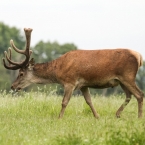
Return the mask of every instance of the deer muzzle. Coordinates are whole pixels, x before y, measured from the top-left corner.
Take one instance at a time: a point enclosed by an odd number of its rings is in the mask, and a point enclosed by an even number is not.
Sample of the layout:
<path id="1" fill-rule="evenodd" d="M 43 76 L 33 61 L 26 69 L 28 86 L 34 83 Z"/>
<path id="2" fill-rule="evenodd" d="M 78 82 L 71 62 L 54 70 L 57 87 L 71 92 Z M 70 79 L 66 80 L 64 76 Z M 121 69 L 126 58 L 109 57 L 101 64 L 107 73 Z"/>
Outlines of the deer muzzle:
<path id="1" fill-rule="evenodd" d="M 11 89 L 15 91 L 20 91 L 22 89 L 20 87 L 16 88 L 15 88 L 12 84 Z"/>

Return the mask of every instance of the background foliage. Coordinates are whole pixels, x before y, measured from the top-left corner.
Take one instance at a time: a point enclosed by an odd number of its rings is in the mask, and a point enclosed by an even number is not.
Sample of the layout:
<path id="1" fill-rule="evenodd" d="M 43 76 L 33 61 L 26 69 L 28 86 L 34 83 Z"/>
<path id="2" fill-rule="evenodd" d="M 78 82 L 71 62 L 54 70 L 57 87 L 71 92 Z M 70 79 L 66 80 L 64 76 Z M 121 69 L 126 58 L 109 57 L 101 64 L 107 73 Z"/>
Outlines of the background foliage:
<path id="1" fill-rule="evenodd" d="M 35 62 L 45 62 L 50 61 L 59 57 L 65 53 L 72 50 L 76 50 L 77 48 L 78 47 L 74 44 L 67 43 L 63 44 L 59 44 L 58 42 L 49 42 L 51 41 L 44 42 L 43 40 L 41 41 L 40 41 L 33 47 L 30 48 L 34 51 L 33 52 L 32 58 L 33 56 L 35 58 Z M 5 52 L 10 45 L 9 42 L 12 38 L 13 39 L 16 46 L 20 49 L 24 49 L 25 45 L 25 41 L 24 32 L 15 27 L 11 27 L 1 22 L 0 23 L 0 54 L 1 60 L 2 62 L 3 52 Z M 0 81 L 0 90 L 5 90 L 10 91 L 10 87 L 12 82 L 13 82 L 17 75 L 17 71 L 13 71 L 7 70 L 3 67 L 3 65 L 1 61 L 0 70 L 1 74 Z M 27 90 L 31 90 L 31 89 L 35 90 L 39 87 L 39 91 L 43 91 L 48 90 L 53 88 L 57 93 L 61 94 L 63 93 L 63 89 L 58 85 L 47 85 L 47 86 L 33 85 L 34 86 L 28 88 Z M 144 91 L 145 89 L 145 61 L 142 68 L 141 67 L 137 75 L 136 81 L 141 89 Z M 122 92 L 122 89 L 119 87 L 115 87 L 117 88 L 102 89 L 104 90 L 91 89 L 91 91 L 93 94 L 100 93 L 104 95 L 108 95 L 114 93 Z M 22 56 L 18 54 L 13 51 L 13 60 L 18 61 L 22 60 Z M 78 93 L 80 92 L 75 92 Z"/>

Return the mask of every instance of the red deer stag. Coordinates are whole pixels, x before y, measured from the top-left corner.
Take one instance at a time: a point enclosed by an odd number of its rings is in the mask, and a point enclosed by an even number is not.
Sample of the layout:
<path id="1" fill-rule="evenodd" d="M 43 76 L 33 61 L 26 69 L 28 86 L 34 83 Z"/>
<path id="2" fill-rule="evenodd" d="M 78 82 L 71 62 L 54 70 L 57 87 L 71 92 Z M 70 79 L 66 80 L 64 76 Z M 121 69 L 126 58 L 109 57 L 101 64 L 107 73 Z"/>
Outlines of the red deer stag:
<path id="1" fill-rule="evenodd" d="M 78 50 L 69 52 L 54 60 L 50 62 L 44 63 L 35 63 L 33 57 L 30 61 L 30 56 L 32 52 L 30 49 L 29 51 L 31 34 L 32 29 L 28 28 L 27 30 L 25 27 L 26 43 L 26 50 L 18 50 L 11 39 L 10 43 L 12 48 L 17 52 L 26 56 L 25 60 L 19 63 L 11 60 L 11 48 L 8 49 L 8 54 L 5 50 L 5 57 L 9 63 L 8 65 L 3 57 L 4 68 L 14 70 L 19 69 L 19 74 L 17 78 L 13 84 L 12 84 L 11 88 L 18 91 L 28 86 L 33 83 L 43 84 L 48 83 L 56 83 L 61 84 L 64 88 L 64 96 L 62 102 L 62 107 L 59 115 L 59 119 L 63 117 L 64 112 L 74 90 L 79 89 L 82 93 L 84 97 L 86 102 L 90 107 L 92 111 L 95 118 L 99 117 L 98 113 L 95 110 L 92 104 L 90 95 L 89 88 L 99 88 L 101 89 L 110 87 L 114 87 L 120 85 L 124 91 L 126 95 L 125 101 L 116 112 L 116 116 L 119 117 L 124 108 L 128 104 L 131 99 L 132 93 L 136 97 L 138 104 L 138 118 L 142 117 L 143 111 L 143 96 L 144 96 L 143 92 L 139 89 L 135 83 L 135 79 L 137 72 L 139 68 L 143 62 L 142 57 L 139 53 L 129 49 L 116 49 L 94 50 Z"/>

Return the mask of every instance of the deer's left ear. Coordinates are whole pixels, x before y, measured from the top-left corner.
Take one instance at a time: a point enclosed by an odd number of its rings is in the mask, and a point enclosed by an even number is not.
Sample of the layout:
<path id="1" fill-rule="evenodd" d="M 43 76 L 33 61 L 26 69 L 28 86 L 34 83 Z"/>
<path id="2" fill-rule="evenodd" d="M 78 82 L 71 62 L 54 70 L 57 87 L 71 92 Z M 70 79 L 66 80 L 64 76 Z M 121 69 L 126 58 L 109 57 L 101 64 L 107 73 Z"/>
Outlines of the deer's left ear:
<path id="1" fill-rule="evenodd" d="M 30 62 L 29 60 L 28 69 L 31 70 L 32 70 L 35 63 L 35 62 L 34 58 L 31 58 Z"/>

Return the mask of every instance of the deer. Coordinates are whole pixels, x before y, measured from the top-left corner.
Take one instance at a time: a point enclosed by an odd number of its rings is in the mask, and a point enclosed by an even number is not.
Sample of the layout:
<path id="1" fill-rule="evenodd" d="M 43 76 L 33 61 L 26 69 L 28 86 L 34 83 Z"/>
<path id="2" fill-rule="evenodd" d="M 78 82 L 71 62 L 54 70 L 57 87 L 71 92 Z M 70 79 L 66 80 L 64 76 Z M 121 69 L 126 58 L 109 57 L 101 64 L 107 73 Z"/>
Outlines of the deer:
<path id="1" fill-rule="evenodd" d="M 92 50 L 76 50 L 68 52 L 56 59 L 49 62 L 41 63 L 35 63 L 34 58 L 30 58 L 32 53 L 30 49 L 31 34 L 32 30 L 31 28 L 24 28 L 26 39 L 26 46 L 25 50 L 18 49 L 14 44 L 13 40 L 10 40 L 11 47 L 7 49 L 9 50 L 4 52 L 5 56 L 3 59 L 3 64 L 6 69 L 13 70 L 20 70 L 16 79 L 12 84 L 11 89 L 16 90 L 14 91 L 19 91 L 30 85 L 34 83 L 38 84 L 57 83 L 62 85 L 64 89 L 64 95 L 62 101 L 62 106 L 59 114 L 59 118 L 63 117 L 65 110 L 70 100 L 72 94 L 74 90 L 80 90 L 86 102 L 89 106 L 95 118 L 99 119 L 99 114 L 95 109 L 92 102 L 90 93 L 89 88 L 97 88 L 102 89 L 112 87 L 112 88 L 120 85 L 124 92 L 126 96 L 125 100 L 119 108 L 116 113 L 116 117 L 120 118 L 120 115 L 126 106 L 130 101 L 133 94 L 137 100 L 138 104 L 138 118 L 141 118 L 143 115 L 143 98 L 144 94 L 143 93 L 136 84 L 135 80 L 138 69 L 142 66 L 143 62 L 143 58 L 142 58 L 141 54 L 133 50 L 124 48 Z M 12 48 L 18 53 L 24 55 L 25 59 L 20 62 L 16 62 L 11 59 Z"/>

